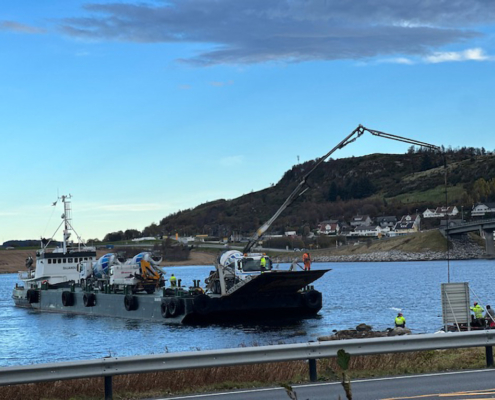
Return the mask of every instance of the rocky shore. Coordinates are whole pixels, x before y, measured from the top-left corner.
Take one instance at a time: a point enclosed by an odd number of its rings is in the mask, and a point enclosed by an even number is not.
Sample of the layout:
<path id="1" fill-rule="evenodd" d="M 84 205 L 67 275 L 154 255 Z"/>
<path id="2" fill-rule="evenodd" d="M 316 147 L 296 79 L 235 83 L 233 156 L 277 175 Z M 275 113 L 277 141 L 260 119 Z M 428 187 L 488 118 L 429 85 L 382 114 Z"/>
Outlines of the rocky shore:
<path id="1" fill-rule="evenodd" d="M 357 254 L 346 254 L 332 255 L 331 251 L 324 253 L 321 251 L 316 251 L 312 252 L 312 258 L 313 262 L 378 262 L 401 261 L 420 261 L 443 260 L 449 259 L 452 260 L 464 260 L 485 258 L 489 258 L 484 248 L 474 241 L 467 239 L 457 239 L 455 238 L 450 241 L 452 249 L 448 252 L 443 252 L 427 250 L 420 252 L 407 252 L 399 250 L 379 251 L 374 251 L 368 253 L 364 251 Z M 293 255 L 278 256 L 276 262 L 291 262 L 296 258 L 301 258 Z"/>

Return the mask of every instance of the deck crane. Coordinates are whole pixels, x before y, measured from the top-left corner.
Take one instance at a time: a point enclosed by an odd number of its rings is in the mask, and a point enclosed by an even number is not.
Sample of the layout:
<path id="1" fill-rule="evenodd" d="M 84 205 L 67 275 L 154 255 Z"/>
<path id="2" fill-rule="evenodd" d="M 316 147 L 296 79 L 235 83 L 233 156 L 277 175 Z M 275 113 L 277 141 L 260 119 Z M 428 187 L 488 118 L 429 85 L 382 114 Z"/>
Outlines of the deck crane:
<path id="1" fill-rule="evenodd" d="M 443 153 L 443 149 L 438 146 L 424 142 L 383 132 L 367 128 L 361 125 L 360 124 L 357 128 L 333 148 L 326 154 L 317 160 L 317 161 L 313 166 L 303 177 L 299 183 L 285 201 L 271 218 L 261 226 L 251 238 L 244 248 L 243 253 L 249 253 L 252 248 L 273 223 L 287 207 L 291 205 L 295 200 L 309 189 L 306 182 L 309 176 L 326 160 L 336 151 L 355 141 L 366 132 L 368 132 L 375 136 L 382 137 L 388 139 L 399 141 L 426 148 Z"/>

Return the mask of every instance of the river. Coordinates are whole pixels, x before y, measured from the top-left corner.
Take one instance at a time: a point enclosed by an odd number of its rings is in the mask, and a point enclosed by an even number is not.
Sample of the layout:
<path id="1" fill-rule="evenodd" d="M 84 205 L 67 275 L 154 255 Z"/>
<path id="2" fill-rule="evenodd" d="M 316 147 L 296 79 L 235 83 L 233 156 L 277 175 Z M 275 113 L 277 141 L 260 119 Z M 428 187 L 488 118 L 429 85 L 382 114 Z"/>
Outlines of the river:
<path id="1" fill-rule="evenodd" d="M 489 260 L 473 260 L 468 261 L 451 261 L 449 267 L 446 261 L 369 263 L 323 263 L 313 264 L 313 269 L 332 268 L 330 272 L 314 283 L 315 288 L 323 293 L 323 307 L 317 317 L 289 323 L 239 324 L 228 324 L 204 326 L 177 326 L 124 319 L 36 312 L 15 307 L 11 298 L 12 289 L 18 279 L 16 274 L 0 275 L 0 366 L 7 366 L 101 358 L 108 356 L 116 357 L 249 346 L 314 341 L 320 336 L 330 335 L 332 331 L 353 328 L 360 323 L 370 324 L 376 331 L 392 327 L 398 309 L 402 309 L 409 328 L 415 333 L 431 333 L 442 327 L 440 285 L 448 280 L 449 269 L 451 282 L 470 282 L 471 300 L 479 300 L 483 305 L 495 303 L 492 273 L 495 261 Z M 204 279 L 212 268 L 207 266 L 167 267 L 167 274 L 174 273 L 187 286 L 192 285 L 192 279 Z M 280 269 L 287 269 L 289 264 L 281 264 Z"/>

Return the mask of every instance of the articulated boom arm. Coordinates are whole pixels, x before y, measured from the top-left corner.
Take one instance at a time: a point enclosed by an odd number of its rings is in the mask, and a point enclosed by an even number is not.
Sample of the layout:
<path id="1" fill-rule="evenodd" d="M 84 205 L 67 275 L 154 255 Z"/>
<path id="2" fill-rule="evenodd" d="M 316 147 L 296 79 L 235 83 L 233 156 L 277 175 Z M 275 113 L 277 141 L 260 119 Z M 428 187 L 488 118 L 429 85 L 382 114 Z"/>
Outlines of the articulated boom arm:
<path id="1" fill-rule="evenodd" d="M 273 216 L 259 228 L 246 245 L 243 251 L 245 253 L 249 252 L 254 245 L 258 240 L 269 228 L 285 209 L 294 202 L 297 198 L 308 190 L 306 183 L 309 176 L 327 159 L 336 151 L 355 141 L 367 131 L 373 135 L 385 138 L 399 141 L 423 147 L 429 148 L 436 151 L 442 151 L 441 147 L 419 141 L 366 128 L 360 124 L 356 129 L 326 154 L 317 160 L 317 161 L 313 166 L 303 177 L 300 182 Z"/>

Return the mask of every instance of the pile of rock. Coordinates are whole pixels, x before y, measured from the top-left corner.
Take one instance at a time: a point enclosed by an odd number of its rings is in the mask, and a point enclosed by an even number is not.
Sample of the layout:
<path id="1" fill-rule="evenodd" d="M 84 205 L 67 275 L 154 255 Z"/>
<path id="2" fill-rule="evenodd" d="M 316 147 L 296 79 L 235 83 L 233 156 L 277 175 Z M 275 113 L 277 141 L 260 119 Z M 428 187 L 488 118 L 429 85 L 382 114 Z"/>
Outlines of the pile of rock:
<path id="1" fill-rule="evenodd" d="M 346 330 L 334 331 L 334 335 L 318 337 L 317 340 L 320 341 L 341 340 L 348 339 L 358 339 L 371 338 L 384 337 L 397 336 L 402 335 L 411 334 L 410 330 L 406 328 L 389 328 L 385 331 L 373 331 L 373 328 L 369 325 L 363 323 L 358 325 L 355 329 L 348 329 Z"/>

